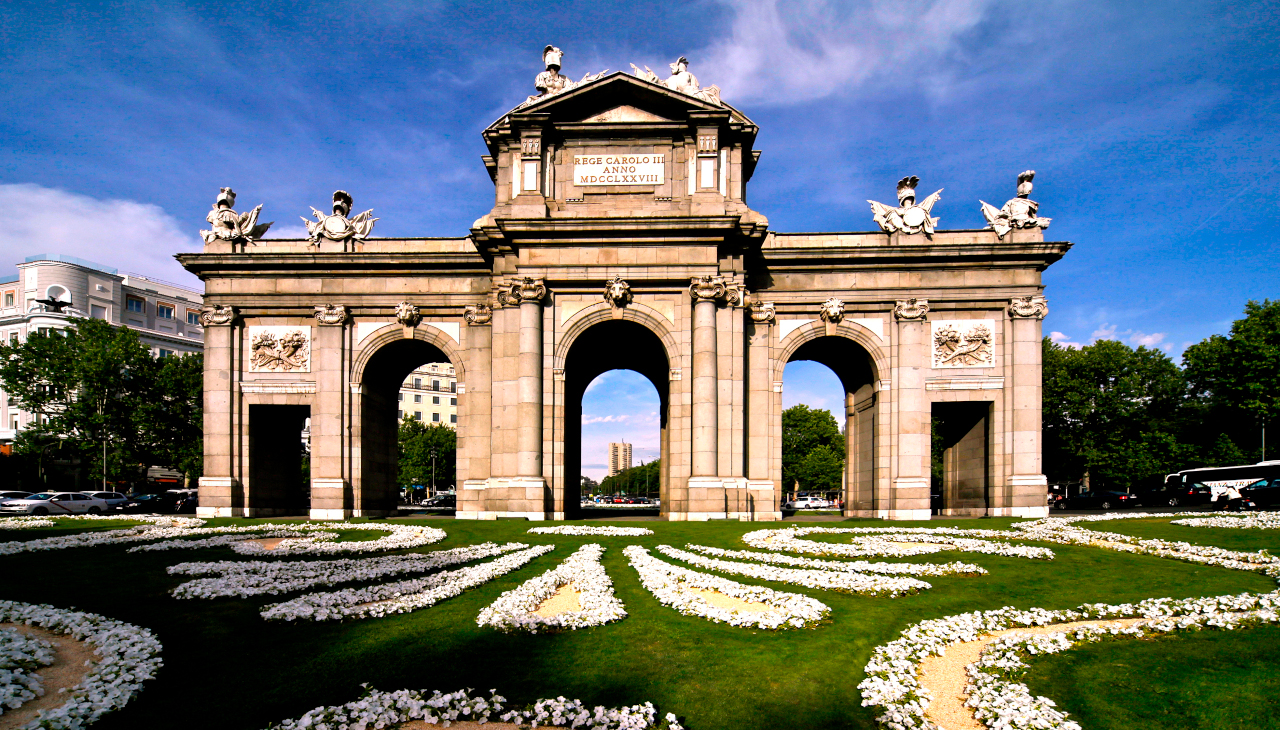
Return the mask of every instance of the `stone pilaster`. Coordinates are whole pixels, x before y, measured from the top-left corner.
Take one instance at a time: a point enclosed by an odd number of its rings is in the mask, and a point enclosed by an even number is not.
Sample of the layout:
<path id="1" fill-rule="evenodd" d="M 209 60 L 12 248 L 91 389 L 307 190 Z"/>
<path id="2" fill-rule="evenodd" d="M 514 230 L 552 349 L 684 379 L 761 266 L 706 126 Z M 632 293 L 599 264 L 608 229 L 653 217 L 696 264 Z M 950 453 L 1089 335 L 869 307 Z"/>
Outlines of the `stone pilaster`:
<path id="1" fill-rule="evenodd" d="M 204 329 L 204 390 L 203 394 L 204 474 L 199 480 L 199 498 L 198 517 L 244 516 L 244 499 L 242 485 L 237 477 L 236 460 L 239 445 L 234 426 L 234 411 L 238 396 L 235 368 L 235 348 L 238 323 L 238 312 L 232 307 L 216 305 L 204 308 L 200 316 Z"/>
<path id="2" fill-rule="evenodd" d="M 464 316 L 467 326 L 465 331 L 467 354 L 465 393 L 459 393 L 461 407 L 459 422 L 460 452 L 456 516 L 460 519 L 479 519 L 486 510 L 486 490 L 492 471 L 492 386 L 493 311 L 488 304 L 467 306 Z"/>
<path id="3" fill-rule="evenodd" d="M 541 278 L 518 277 L 502 293 L 505 305 L 519 307 L 517 386 L 517 436 L 516 475 L 507 481 L 507 513 L 542 519 L 548 511 L 545 492 L 546 483 L 543 472 L 543 355 L 542 304 L 548 292 Z"/>
<path id="4" fill-rule="evenodd" d="M 771 337 L 776 321 L 776 311 L 773 302 L 757 302 L 750 306 L 749 337 L 747 347 L 747 503 L 748 519 L 756 521 L 771 521 L 781 519 L 779 507 L 779 488 L 770 477 L 771 424 L 774 417 L 772 406 L 773 398 L 770 361 Z"/>
<path id="5" fill-rule="evenodd" d="M 1009 427 L 1012 438 L 1011 504 L 1005 507 L 1005 515 L 1039 517 L 1049 515 L 1046 501 L 1047 481 L 1042 472 L 1041 457 L 1042 351 L 1042 320 L 1049 310 L 1043 295 L 1012 299 L 1009 310 L 1013 344 L 1012 423 Z"/>
<path id="6" fill-rule="evenodd" d="M 930 519 L 930 494 L 931 412 L 924 385 L 924 377 L 930 358 L 930 347 L 927 318 L 929 307 L 925 300 L 898 301 L 893 309 L 896 322 L 896 352 L 895 405 L 897 413 L 897 467 L 893 485 L 892 505 L 885 518 L 907 520 Z"/>
<path id="7" fill-rule="evenodd" d="M 348 343 L 350 338 L 349 311 L 342 305 L 315 306 L 316 327 L 314 331 L 312 367 L 316 380 L 316 399 L 311 414 L 311 491 L 310 518 L 320 520 L 342 520 L 352 518 L 353 496 L 343 446 L 343 437 L 350 415 L 347 411 L 346 374 L 350 349 Z"/>

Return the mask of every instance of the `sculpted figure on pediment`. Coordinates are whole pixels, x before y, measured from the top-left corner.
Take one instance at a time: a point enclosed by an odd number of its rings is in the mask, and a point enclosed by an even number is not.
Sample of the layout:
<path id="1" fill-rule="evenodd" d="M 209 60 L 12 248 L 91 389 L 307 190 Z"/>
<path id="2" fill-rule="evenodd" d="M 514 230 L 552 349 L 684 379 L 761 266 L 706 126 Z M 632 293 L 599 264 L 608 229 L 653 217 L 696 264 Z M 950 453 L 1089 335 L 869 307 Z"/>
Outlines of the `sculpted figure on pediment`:
<path id="1" fill-rule="evenodd" d="M 1052 219 L 1037 216 L 1039 203 L 1028 198 L 1033 188 L 1032 181 L 1035 175 L 1035 170 L 1028 170 L 1018 174 L 1017 197 L 1008 201 L 999 209 L 980 200 L 981 210 L 988 223 L 987 228 L 992 229 L 997 233 L 998 238 L 1003 239 L 1012 229 L 1047 228 Z"/>
<path id="2" fill-rule="evenodd" d="M 543 52 L 543 59 L 545 70 L 535 77 L 535 88 L 539 93 L 529 97 L 519 107 L 523 107 L 549 96 L 559 94 L 586 83 L 599 79 L 607 73 L 607 69 L 595 74 L 586 73 L 581 80 L 575 82 L 560 73 L 564 52 L 560 49 L 552 45 L 547 45 Z"/>
<path id="3" fill-rule="evenodd" d="M 669 65 L 671 76 L 665 80 L 661 80 L 647 65 L 643 72 L 634 64 L 630 64 L 635 76 L 652 82 L 661 84 L 672 90 L 695 97 L 718 106 L 722 105 L 719 87 L 715 85 L 702 89 L 696 76 L 688 70 L 688 60 L 682 56 Z"/>
<path id="4" fill-rule="evenodd" d="M 873 218 L 883 232 L 890 233 L 901 232 L 911 234 L 923 233 L 931 238 L 939 219 L 931 216 L 931 210 L 940 198 L 941 189 L 916 204 L 916 187 L 920 179 L 916 176 L 909 176 L 900 180 L 897 187 L 898 207 L 894 208 L 878 202 L 868 200 L 873 210 Z"/>
<path id="5" fill-rule="evenodd" d="M 231 188 L 223 187 L 206 219 L 212 226 L 212 230 L 201 230 L 200 233 L 206 244 L 219 240 L 235 243 L 253 243 L 263 236 L 273 223 L 258 224 L 257 220 L 263 205 L 259 205 L 247 213 L 238 214 L 234 209 L 236 194 Z"/>
<path id="6" fill-rule="evenodd" d="M 313 222 L 303 218 L 309 234 L 309 239 L 314 243 L 319 243 L 321 237 L 336 241 L 344 241 L 348 239 L 363 240 L 369 236 L 377 219 L 371 217 L 372 209 L 359 214 L 353 218 L 348 218 L 353 202 L 352 198 L 346 191 L 338 190 L 333 195 L 332 215 L 326 214 L 312 207 L 313 215 L 317 220 Z"/>

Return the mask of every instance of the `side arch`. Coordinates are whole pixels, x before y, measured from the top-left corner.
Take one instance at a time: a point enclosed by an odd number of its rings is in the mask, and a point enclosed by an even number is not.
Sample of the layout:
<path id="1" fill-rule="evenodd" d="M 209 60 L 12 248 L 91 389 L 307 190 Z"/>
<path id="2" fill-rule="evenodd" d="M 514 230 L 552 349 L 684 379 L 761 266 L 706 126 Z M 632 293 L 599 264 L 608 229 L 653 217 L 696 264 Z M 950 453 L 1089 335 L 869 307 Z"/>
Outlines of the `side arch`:
<path id="1" fill-rule="evenodd" d="M 366 368 L 373 356 L 385 346 L 399 340 L 408 339 L 404 337 L 404 327 L 399 324 L 390 324 L 376 330 L 362 341 L 352 361 L 351 382 L 362 383 Z M 419 323 L 413 330 L 412 339 L 422 341 L 435 347 L 445 354 L 454 368 L 458 383 L 465 383 L 465 359 L 460 350 L 460 346 L 448 333 L 427 323 Z"/>
<path id="2" fill-rule="evenodd" d="M 637 323 L 652 331 L 659 339 L 665 348 L 668 361 L 673 368 L 683 360 L 679 346 L 668 325 L 669 320 L 658 311 L 641 303 L 633 302 L 617 312 L 609 302 L 597 302 L 575 313 L 565 324 L 560 333 L 553 356 L 554 367 L 562 368 L 573 344 L 588 328 L 600 323 L 619 319 Z"/>
<path id="3" fill-rule="evenodd" d="M 890 370 L 887 344 L 879 336 L 863 325 L 847 321 L 843 321 L 836 325 L 833 332 L 829 334 L 826 323 L 819 319 L 804 325 L 789 333 L 779 343 L 774 365 L 773 380 L 780 383 L 786 365 L 803 345 L 820 337 L 833 336 L 842 337 L 853 341 L 864 349 L 870 357 L 872 365 L 872 375 L 875 380 L 882 380 Z"/>

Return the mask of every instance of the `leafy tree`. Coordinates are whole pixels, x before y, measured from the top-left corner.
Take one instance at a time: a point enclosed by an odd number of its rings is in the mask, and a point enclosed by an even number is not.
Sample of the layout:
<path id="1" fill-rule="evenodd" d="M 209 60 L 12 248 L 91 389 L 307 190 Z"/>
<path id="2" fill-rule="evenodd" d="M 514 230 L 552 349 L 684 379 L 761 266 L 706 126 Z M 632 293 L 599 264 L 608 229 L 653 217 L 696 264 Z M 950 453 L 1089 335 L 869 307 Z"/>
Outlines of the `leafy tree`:
<path id="1" fill-rule="evenodd" d="M 618 474 L 607 477 L 599 484 L 599 494 L 631 494 L 640 495 L 659 492 L 660 458 L 648 463 L 622 470 Z"/>
<path id="2" fill-rule="evenodd" d="M 791 490 L 798 481 L 802 490 L 831 491 L 840 489 L 845 453 L 845 440 L 834 418 L 829 411 L 810 408 L 802 403 L 785 410 L 782 415 L 782 477 L 784 490 Z"/>
<path id="3" fill-rule="evenodd" d="M 1229 336 L 1215 335 L 1185 350 L 1183 360 L 1190 399 L 1186 440 L 1195 447 L 1199 460 L 1205 465 L 1236 464 L 1261 459 L 1261 430 L 1263 426 L 1280 424 L 1280 300 L 1250 301 L 1246 304 L 1243 318 L 1234 322 Z M 1272 432 L 1280 437 L 1279 427 Z"/>
<path id="4" fill-rule="evenodd" d="M 584 495 L 596 493 L 601 485 L 589 476 L 582 475 L 580 481 L 580 494 Z"/>
<path id="5" fill-rule="evenodd" d="M 137 413 L 139 432 L 149 456 L 145 463 L 171 467 L 183 473 L 189 484 L 202 474 L 203 439 L 202 434 L 203 358 L 199 353 L 180 357 L 167 357 L 152 361 L 150 379 L 150 395 L 139 406 Z"/>
<path id="6" fill-rule="evenodd" d="M 432 453 L 434 449 L 434 483 L 436 491 L 453 489 L 456 485 L 456 457 L 457 441 L 456 432 L 447 425 L 437 423 L 425 424 L 418 420 L 407 417 L 400 422 L 398 436 L 399 465 L 397 479 L 399 486 L 403 488 L 421 485 L 428 487 L 433 484 L 433 464 Z"/>
<path id="7" fill-rule="evenodd" d="M 1047 338 L 1043 342 L 1043 442 L 1044 470 L 1051 480 L 1075 480 L 1089 474 L 1092 487 L 1130 489 L 1142 483 L 1158 480 L 1185 460 L 1185 452 L 1176 439 L 1182 411 L 1184 384 L 1182 373 L 1168 356 L 1158 350 L 1139 347 L 1135 350 L 1116 340 L 1102 340 L 1079 349 L 1063 348 Z"/>
<path id="8" fill-rule="evenodd" d="M 113 481 L 131 480 L 150 455 L 143 432 L 151 427 L 144 422 L 143 407 L 153 396 L 156 365 L 135 331 L 99 320 L 72 318 L 70 328 L 30 334 L 24 343 L 0 344 L 0 382 L 17 406 L 37 416 L 37 421 L 21 432 L 15 443 L 17 452 L 41 457 L 55 447 L 60 460 L 78 459 L 91 475 L 103 473 L 103 444 L 107 446 L 106 474 Z"/>

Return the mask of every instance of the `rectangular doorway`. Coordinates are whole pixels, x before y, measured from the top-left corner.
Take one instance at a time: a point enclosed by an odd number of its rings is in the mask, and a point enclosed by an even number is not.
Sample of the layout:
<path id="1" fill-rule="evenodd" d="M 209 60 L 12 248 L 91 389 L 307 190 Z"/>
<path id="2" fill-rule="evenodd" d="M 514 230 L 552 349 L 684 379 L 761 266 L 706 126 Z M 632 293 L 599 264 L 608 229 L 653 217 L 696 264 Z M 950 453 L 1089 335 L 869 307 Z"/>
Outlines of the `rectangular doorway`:
<path id="1" fill-rule="evenodd" d="M 932 468 L 931 505 L 933 514 L 944 516 L 981 516 L 986 514 L 989 504 L 990 468 L 989 439 L 991 402 L 944 402 L 932 404 Z"/>

